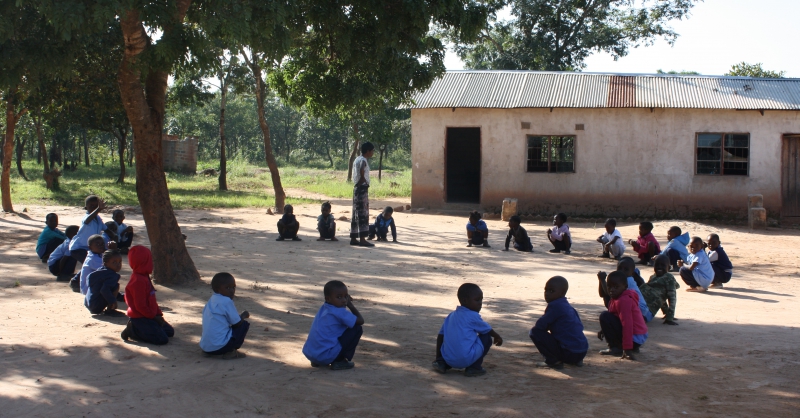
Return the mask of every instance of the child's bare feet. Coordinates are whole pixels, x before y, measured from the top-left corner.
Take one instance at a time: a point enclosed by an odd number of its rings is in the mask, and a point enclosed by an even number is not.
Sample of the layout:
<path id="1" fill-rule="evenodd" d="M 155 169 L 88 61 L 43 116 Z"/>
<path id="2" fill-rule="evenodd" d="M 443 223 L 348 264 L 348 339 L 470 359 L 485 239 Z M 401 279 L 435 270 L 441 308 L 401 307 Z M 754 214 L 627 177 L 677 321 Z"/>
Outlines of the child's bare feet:
<path id="1" fill-rule="evenodd" d="M 634 351 L 632 350 L 624 350 L 622 355 L 622 359 L 627 359 L 633 361 L 635 361 Z"/>
<path id="2" fill-rule="evenodd" d="M 340 241 L 335 237 L 333 237 L 329 240 L 334 241 Z"/>
<path id="3" fill-rule="evenodd" d="M 702 287 L 691 287 L 686 289 L 687 292 L 703 292 L 707 291 L 707 289 Z"/>
<path id="4" fill-rule="evenodd" d="M 679 324 L 671 320 L 666 320 L 662 323 L 669 325 L 679 325 Z"/>
<path id="5" fill-rule="evenodd" d="M 326 241 L 324 240 L 326 239 L 321 237 L 316 240 L 318 241 Z"/>

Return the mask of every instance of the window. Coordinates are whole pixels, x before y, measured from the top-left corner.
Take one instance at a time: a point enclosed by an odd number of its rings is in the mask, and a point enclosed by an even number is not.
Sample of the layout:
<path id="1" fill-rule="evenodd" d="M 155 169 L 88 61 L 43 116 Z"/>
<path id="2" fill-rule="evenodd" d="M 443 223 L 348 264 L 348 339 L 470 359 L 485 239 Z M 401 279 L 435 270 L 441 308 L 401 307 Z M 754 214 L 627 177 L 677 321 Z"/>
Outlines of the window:
<path id="1" fill-rule="evenodd" d="M 747 176 L 749 172 L 749 134 L 717 133 L 697 133 L 696 174 L 711 175 L 742 175 Z"/>
<path id="2" fill-rule="evenodd" d="M 575 136 L 528 136 L 528 151 L 527 172 L 548 172 L 553 173 L 574 172 L 574 152 Z"/>

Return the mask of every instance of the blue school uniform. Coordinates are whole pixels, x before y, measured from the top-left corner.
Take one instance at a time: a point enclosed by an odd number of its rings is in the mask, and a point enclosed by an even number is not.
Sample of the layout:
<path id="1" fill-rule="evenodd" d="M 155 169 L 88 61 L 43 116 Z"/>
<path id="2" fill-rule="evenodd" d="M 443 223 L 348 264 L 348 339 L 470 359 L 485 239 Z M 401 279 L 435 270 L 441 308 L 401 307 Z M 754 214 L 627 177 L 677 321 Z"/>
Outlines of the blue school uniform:
<path id="1" fill-rule="evenodd" d="M 444 339 L 441 349 L 442 356 L 447 364 L 454 368 L 466 368 L 474 363 L 484 355 L 484 346 L 478 335 L 489 333 L 493 328 L 482 319 L 479 313 L 462 306 L 458 306 L 455 311 L 451 312 L 445 319 L 439 333 Z"/>
<path id="2" fill-rule="evenodd" d="M 468 221 L 466 228 L 468 229 L 466 230 L 472 232 L 479 231 L 488 231 L 488 227 L 484 221 L 482 220 L 478 220 L 477 225 L 473 225 Z"/>
<path id="3" fill-rule="evenodd" d="M 638 294 L 639 298 L 638 305 L 642 314 L 644 318 L 645 322 L 651 321 L 654 317 L 649 308 L 646 301 L 643 296 L 634 278 L 632 277 L 628 277 L 627 280 L 628 289 L 632 290 Z"/>
<path id="4" fill-rule="evenodd" d="M 338 308 L 331 304 L 325 302 L 320 308 L 313 321 L 306 341 L 303 347 L 302 352 L 311 362 L 321 364 L 329 364 L 335 361 L 342 349 L 339 338 L 346 330 L 354 327 L 358 318 L 345 307 Z"/>
<path id="5" fill-rule="evenodd" d="M 40 259 L 45 255 L 47 244 L 54 239 L 58 239 L 65 240 L 67 236 L 61 231 L 57 227 L 52 229 L 47 225 L 43 230 L 38 238 L 36 248 L 36 253 Z"/>
<path id="6" fill-rule="evenodd" d="M 714 277 L 714 271 L 707 255 L 704 251 L 701 250 L 694 254 L 690 253 L 687 262 L 690 267 L 695 262 L 699 263 L 692 271 L 693 276 L 697 283 L 704 288 L 708 288 L 713 281 Z"/>
<path id="7" fill-rule="evenodd" d="M 89 286 L 88 277 L 90 274 L 103 267 L 102 254 L 98 254 L 91 252 L 89 252 L 83 264 L 80 274 L 80 290 L 81 294 L 86 295 L 88 291 Z"/>
<path id="8" fill-rule="evenodd" d="M 661 255 L 669 256 L 669 252 L 673 250 L 677 252 L 681 260 L 688 264 L 688 259 L 689 253 L 687 249 L 690 239 L 689 233 L 687 232 L 669 241 L 669 243 L 665 246 L 660 254 Z"/>
<path id="9" fill-rule="evenodd" d="M 60 261 L 62 257 L 66 257 L 70 256 L 69 245 L 72 239 L 66 238 L 64 242 L 55 249 L 50 255 L 48 259 L 48 266 L 51 266 L 55 264 Z"/>
<path id="10" fill-rule="evenodd" d="M 91 235 L 101 235 L 107 228 L 99 215 L 96 216 L 92 221 L 87 224 L 85 222 L 91 213 L 87 213 L 82 220 L 80 226 L 79 230 L 75 237 L 73 237 L 70 247 L 70 251 L 81 250 L 89 250 L 88 239 Z"/>
<path id="11" fill-rule="evenodd" d="M 536 330 L 547 331 L 557 340 L 561 348 L 572 353 L 587 353 L 589 346 L 588 342 L 583 332 L 584 328 L 577 312 L 569 303 L 565 297 L 561 297 L 548 303 L 543 316 L 539 318 L 529 334 L 533 335 Z"/>
<path id="12" fill-rule="evenodd" d="M 213 352 L 222 348 L 228 343 L 232 335 L 232 326 L 240 322 L 241 318 L 235 307 L 232 299 L 228 297 L 215 292 L 208 301 L 203 310 L 202 317 L 202 333 L 199 345 L 202 350 L 206 352 Z"/>
<path id="13" fill-rule="evenodd" d="M 120 275 L 112 270 L 102 267 L 88 275 L 88 287 L 84 302 L 85 307 L 93 314 L 99 314 L 108 306 L 116 302 L 116 297 L 113 292 L 118 289 L 119 283 Z"/>
<path id="14" fill-rule="evenodd" d="M 370 237 L 374 237 L 376 235 L 380 238 L 386 239 L 390 228 L 393 240 L 396 240 L 396 228 L 393 217 L 390 217 L 388 220 L 384 218 L 383 214 L 379 214 L 376 218 L 374 224 L 370 226 Z"/>

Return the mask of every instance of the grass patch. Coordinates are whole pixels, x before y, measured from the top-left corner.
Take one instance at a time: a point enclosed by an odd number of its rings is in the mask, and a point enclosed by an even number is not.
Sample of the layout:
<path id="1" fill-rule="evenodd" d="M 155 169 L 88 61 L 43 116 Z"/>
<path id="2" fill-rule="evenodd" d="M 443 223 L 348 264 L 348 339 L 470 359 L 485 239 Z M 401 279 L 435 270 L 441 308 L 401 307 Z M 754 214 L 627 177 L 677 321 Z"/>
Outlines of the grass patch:
<path id="1" fill-rule="evenodd" d="M 73 171 L 65 171 L 60 180 L 60 189 L 55 191 L 47 190 L 41 175 L 41 166 L 32 161 L 24 161 L 23 166 L 30 181 L 26 181 L 17 174 L 16 167 L 12 165 L 11 184 L 12 201 L 16 205 L 25 204 L 82 206 L 86 196 L 92 194 L 100 196 L 112 205 L 138 205 L 135 183 L 135 168 L 129 167 L 127 172 L 129 176 L 125 184 L 117 184 L 118 169 L 116 165 L 103 166 L 94 165 L 90 167 L 80 166 Z M 167 182 L 174 209 L 212 208 L 272 207 L 275 203 L 272 194 L 272 181 L 268 168 L 236 160 L 228 163 L 228 191 L 219 191 L 217 176 L 191 175 L 167 173 Z M 336 198 L 352 197 L 352 184 L 345 182 L 347 171 L 327 170 L 292 167 L 280 167 L 283 188 L 296 188 Z M 398 197 L 408 197 L 411 193 L 411 171 L 383 171 L 383 182 L 377 182 L 377 171 L 373 172 L 370 196 L 375 198 Z M 292 204 L 314 203 L 316 200 L 289 197 L 286 202 Z M 218 162 L 198 162 L 198 168 L 218 166 Z"/>

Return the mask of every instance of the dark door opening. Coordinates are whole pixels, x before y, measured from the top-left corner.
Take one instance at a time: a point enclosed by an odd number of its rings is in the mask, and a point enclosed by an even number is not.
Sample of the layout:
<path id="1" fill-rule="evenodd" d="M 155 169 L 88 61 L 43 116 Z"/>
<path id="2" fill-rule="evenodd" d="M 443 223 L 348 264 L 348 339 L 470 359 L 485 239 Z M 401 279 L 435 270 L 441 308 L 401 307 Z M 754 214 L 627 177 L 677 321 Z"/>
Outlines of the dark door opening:
<path id="1" fill-rule="evenodd" d="M 800 135 L 784 135 L 782 151 L 782 201 L 781 216 L 784 218 L 793 218 L 800 219 L 800 185 L 798 184 L 800 179 Z"/>
<path id="2" fill-rule="evenodd" d="M 480 128 L 447 128 L 446 149 L 446 184 L 447 202 L 470 203 L 480 203 L 481 165 L 481 147 Z"/>

